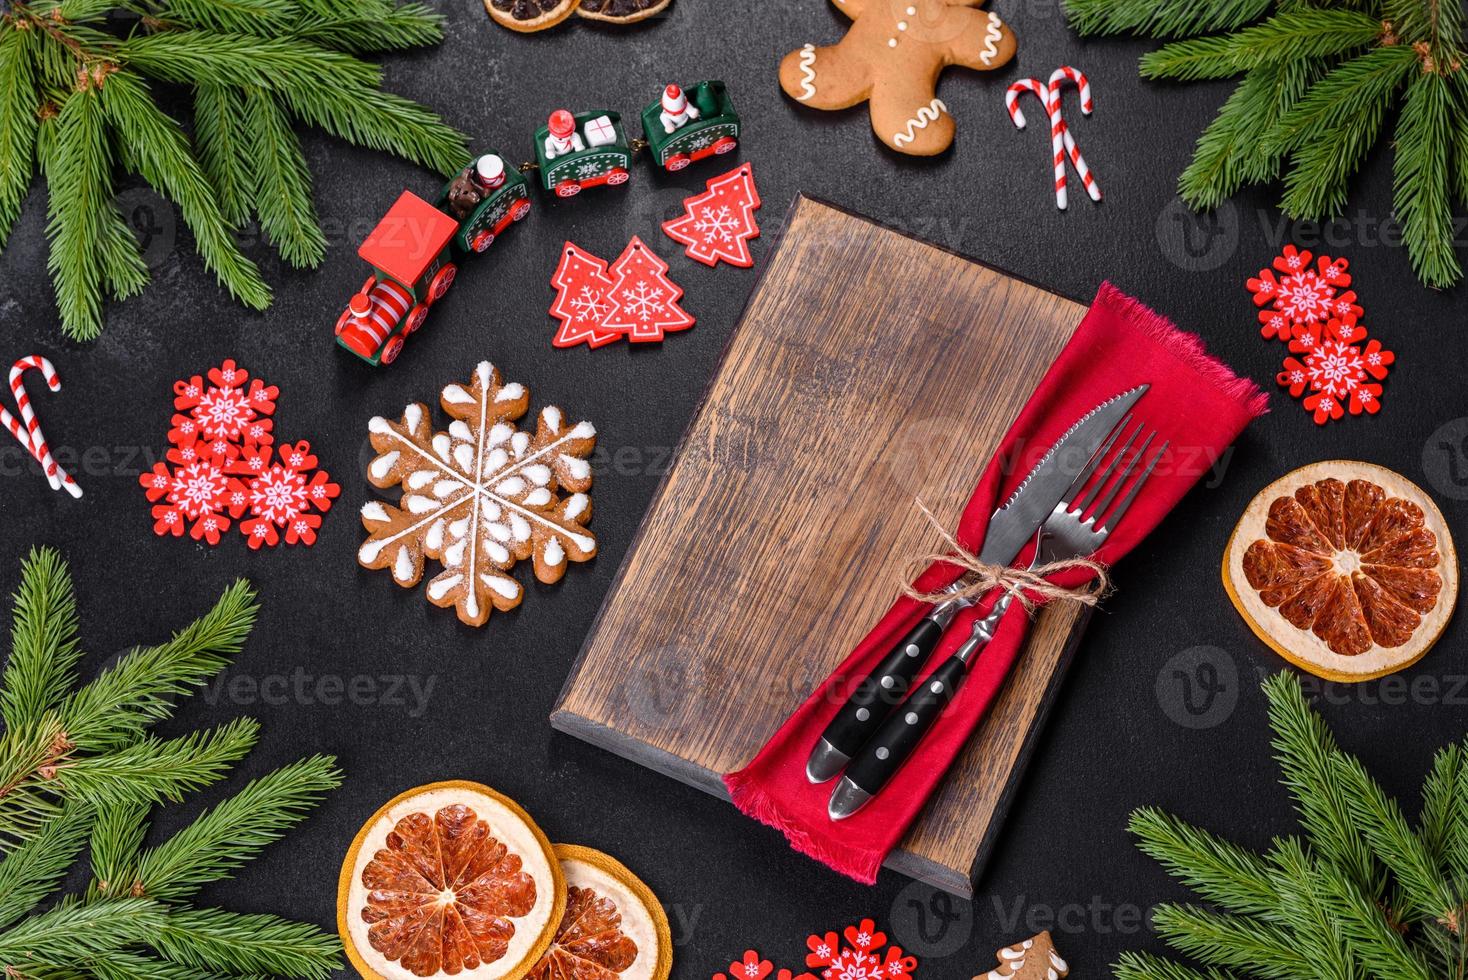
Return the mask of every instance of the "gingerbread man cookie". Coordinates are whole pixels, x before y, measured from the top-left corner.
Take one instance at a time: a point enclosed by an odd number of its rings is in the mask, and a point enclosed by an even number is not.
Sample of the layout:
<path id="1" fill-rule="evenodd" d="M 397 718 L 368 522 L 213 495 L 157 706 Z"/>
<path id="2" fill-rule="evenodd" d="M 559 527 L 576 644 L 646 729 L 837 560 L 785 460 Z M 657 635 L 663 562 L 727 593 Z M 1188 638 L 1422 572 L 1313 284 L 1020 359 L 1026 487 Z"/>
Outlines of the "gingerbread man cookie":
<path id="1" fill-rule="evenodd" d="M 810 43 L 786 56 L 780 67 L 782 90 L 802 104 L 825 110 L 839 110 L 869 101 L 872 125 L 879 139 L 893 150 L 915 156 L 933 156 L 948 149 L 954 138 L 955 122 L 935 90 L 942 71 L 952 64 L 985 71 L 1005 65 L 1015 54 L 1016 37 L 995 13 L 978 9 L 985 0 L 831 0 L 854 21 L 846 37 L 835 46 L 819 47 Z"/>

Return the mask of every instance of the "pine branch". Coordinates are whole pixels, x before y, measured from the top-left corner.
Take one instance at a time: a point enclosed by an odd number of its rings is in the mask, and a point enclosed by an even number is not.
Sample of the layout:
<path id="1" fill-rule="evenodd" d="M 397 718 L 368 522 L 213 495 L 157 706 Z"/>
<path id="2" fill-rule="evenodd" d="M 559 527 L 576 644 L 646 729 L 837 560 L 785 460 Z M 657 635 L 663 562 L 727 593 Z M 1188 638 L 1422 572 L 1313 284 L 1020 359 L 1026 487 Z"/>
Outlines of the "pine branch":
<path id="1" fill-rule="evenodd" d="M 155 14 L 161 20 L 168 23 L 202 30 L 272 37 L 280 35 L 296 13 L 297 4 L 291 0 L 168 0 Z"/>
<path id="2" fill-rule="evenodd" d="M 1435 72 L 1421 71 L 1408 82 L 1406 98 L 1397 123 L 1394 163 L 1394 201 L 1396 214 L 1402 226 L 1402 237 L 1414 270 L 1426 285 L 1442 288 L 1460 280 L 1463 271 L 1453 250 L 1454 224 L 1451 201 L 1450 162 L 1454 129 L 1451 92 L 1446 78 Z"/>
<path id="3" fill-rule="evenodd" d="M 62 710 L 63 726 L 79 752 L 101 752 L 124 746 L 141 735 L 149 726 L 172 713 L 173 698 L 203 684 L 204 680 L 227 665 L 231 656 L 240 650 L 253 625 L 258 610 L 253 590 L 242 579 L 229 588 L 206 615 L 181 631 L 162 646 L 134 650 L 68 700 Z"/>
<path id="4" fill-rule="evenodd" d="M 114 202 L 105 208 L 101 216 L 103 237 L 99 243 L 101 254 L 104 284 L 115 299 L 125 299 L 136 295 L 144 289 L 150 280 L 150 274 L 136 237 Z"/>
<path id="5" fill-rule="evenodd" d="M 49 548 L 34 548 L 22 563 L 21 582 L 15 595 L 10 654 L 0 686 L 0 712 L 7 730 L 23 727 L 59 705 L 75 683 L 75 666 L 82 653 L 77 636 L 78 622 L 75 594 L 69 571 L 58 552 Z"/>
<path id="6" fill-rule="evenodd" d="M 190 896 L 203 884 L 226 877 L 302 820 L 326 792 L 339 786 L 341 776 L 330 756 L 316 756 L 285 767 L 255 781 L 156 848 L 142 852 L 133 870 L 134 888 L 160 901 L 177 902 Z"/>
<path id="7" fill-rule="evenodd" d="M 217 192 L 222 217 L 233 227 L 241 226 L 248 218 L 254 202 L 255 177 L 251 161 L 252 155 L 244 125 L 245 105 L 242 91 L 234 86 L 205 83 L 196 86 L 194 93 L 194 135 L 201 166 L 211 185 Z"/>
<path id="8" fill-rule="evenodd" d="M 72 339 L 93 340 L 100 330 L 104 273 L 99 244 L 103 236 L 103 214 L 112 199 L 112 163 L 105 131 L 104 115 L 96 94 L 89 89 L 73 93 L 61 106 L 51 156 L 46 165 L 49 189 L 48 234 L 51 242 L 48 260 L 63 330 Z"/>
<path id="9" fill-rule="evenodd" d="M 197 732 L 167 742 L 150 737 L 116 752 L 64 762 L 57 766 L 53 786 L 70 797 L 86 800 L 100 806 L 108 806 L 181 800 L 184 794 L 210 785 L 227 775 L 231 767 L 251 751 L 258 737 L 259 725 L 253 719 L 241 718 L 208 732 Z"/>
<path id="10" fill-rule="evenodd" d="M 1260 65 L 1301 58 L 1323 58 L 1337 56 L 1365 47 L 1377 40 L 1382 30 L 1378 20 L 1352 10 L 1311 9 L 1280 13 L 1261 24 L 1227 35 L 1174 42 L 1141 58 L 1141 72 L 1144 78 L 1193 80 L 1230 77 Z"/>
<path id="11" fill-rule="evenodd" d="M 1318 869 L 1297 839 L 1277 840 L 1271 856 L 1276 869 L 1274 877 L 1281 898 L 1279 917 L 1290 930 L 1304 958 L 1314 965 L 1313 980 L 1367 980 L 1351 956 L 1345 936 L 1330 914 L 1320 887 Z"/>
<path id="12" fill-rule="evenodd" d="M 167 962 L 140 954 L 118 951 L 87 958 L 86 965 L 98 980 L 243 980 L 236 975 L 226 976 L 220 974 L 203 973 L 191 966 Z M 251 980 L 269 980 L 262 975 L 258 975 Z"/>
<path id="13" fill-rule="evenodd" d="M 347 9 L 317 10 L 304 11 L 289 33 L 295 38 L 354 53 L 371 53 L 439 43 L 443 36 L 443 17 L 423 3 L 410 3 L 399 6 L 388 3 L 342 4 Z"/>
<path id="14" fill-rule="evenodd" d="M 271 93 L 257 89 L 245 91 L 245 125 L 255 156 L 254 166 L 256 179 L 254 199 L 262 227 L 287 261 L 299 268 L 318 266 L 325 254 L 326 241 L 317 219 L 305 157 L 285 115 Z"/>
<path id="15" fill-rule="evenodd" d="M 244 915 L 215 910 L 181 910 L 170 915 L 160 931 L 148 943 L 169 959 L 197 969 L 216 970 L 227 973 L 262 973 L 325 979 L 339 966 L 340 941 L 313 926 L 268 915 Z"/>
<path id="16" fill-rule="evenodd" d="M 37 110 L 35 41 L 32 31 L 0 30 L 0 248 L 4 245 L 28 191 L 35 169 L 35 141 L 38 124 Z"/>
<path id="17" fill-rule="evenodd" d="M 47 824 L 61 815 L 61 808 L 45 784 L 44 773 L 69 751 L 70 743 L 65 737 L 59 717 L 53 712 L 33 722 L 7 729 L 0 738 L 0 795 L 0 851 L 6 851 L 42 832 Z"/>
<path id="18" fill-rule="evenodd" d="M 1423 785 L 1418 835 L 1433 867 L 1452 875 L 1450 856 L 1455 835 L 1464 832 L 1459 828 L 1468 829 L 1468 796 L 1463 795 L 1467 761 L 1461 745 L 1448 745 L 1435 755 L 1431 769 Z"/>
<path id="19" fill-rule="evenodd" d="M 17 924 L 0 934 L 0 962 L 11 963 L 20 960 L 34 960 L 46 963 L 67 964 L 92 956 L 146 943 L 165 926 L 167 919 L 162 906 L 152 901 L 133 897 L 88 904 L 67 901 Z"/>
<path id="20" fill-rule="evenodd" d="M 1207 965 L 1244 971 L 1269 980 L 1294 980 L 1309 975 L 1310 966 L 1301 954 L 1288 931 L 1252 918 L 1218 914 L 1193 906 L 1166 903 L 1155 907 L 1153 921 L 1158 934 L 1172 946 Z"/>
<path id="21" fill-rule="evenodd" d="M 1379 906 L 1368 893 L 1344 876 L 1323 868 L 1320 878 L 1322 895 L 1347 939 L 1348 947 L 1371 975 L 1394 980 L 1436 980 L 1421 954 L 1410 948 L 1403 937 L 1384 916 Z"/>
<path id="22" fill-rule="evenodd" d="M 1275 736 L 1272 742 L 1282 769 L 1282 781 L 1294 797 L 1301 822 L 1314 847 L 1349 880 L 1374 898 L 1379 897 L 1380 885 L 1376 863 L 1367 844 L 1361 839 L 1331 761 L 1341 753 L 1321 717 L 1310 708 L 1297 681 L 1289 673 L 1280 672 L 1262 682 L 1269 702 L 1269 717 Z"/>
<path id="23" fill-rule="evenodd" d="M 1460 206 L 1468 207 L 1468 72 L 1460 71 L 1451 76 L 1453 88 L 1455 126 L 1453 140 L 1453 167 L 1452 174 L 1456 196 Z"/>
<path id="24" fill-rule="evenodd" d="M 1201 971 L 1192 969 L 1149 954 L 1126 952 L 1114 967 L 1115 980 L 1237 980 L 1236 975 L 1223 970 L 1209 968 Z"/>
<path id="25" fill-rule="evenodd" d="M 141 849 L 149 827 L 148 816 L 150 806 L 146 804 L 115 804 L 98 808 L 90 843 L 90 860 L 94 881 L 88 896 L 112 894 L 116 890 L 113 883 L 125 880 Z"/>
<path id="26" fill-rule="evenodd" d="M 1065 0 L 1065 9 L 1069 22 L 1082 35 L 1114 34 L 1132 32 L 1161 37 L 1184 37 L 1241 27 L 1262 16 L 1269 8 L 1271 0 Z"/>
<path id="27" fill-rule="evenodd" d="M 133 69 L 162 80 L 178 83 L 211 83 L 221 85 L 251 85 L 273 90 L 298 89 L 375 88 L 381 81 L 380 67 L 345 54 L 322 49 L 314 45 L 285 38 L 265 38 L 244 34 L 212 33 L 200 31 L 174 31 L 135 36 L 115 45 L 116 55 Z"/>
<path id="28" fill-rule="evenodd" d="M 1230 912 L 1259 916 L 1267 920 L 1277 917 L 1280 897 L 1270 879 L 1271 870 L 1267 862 L 1248 851 L 1153 808 L 1144 808 L 1133 812 L 1128 829 L 1139 838 L 1138 847 L 1204 898 Z"/>
<path id="29" fill-rule="evenodd" d="M 132 146 L 135 159 L 144 178 L 174 201 L 195 236 L 198 251 L 223 286 L 238 300 L 257 310 L 269 305 L 270 293 L 254 264 L 245 258 L 228 232 L 228 226 L 215 199 L 214 192 L 197 163 L 178 124 L 156 107 L 143 80 L 123 70 L 110 75 L 101 90 L 101 101 L 113 129 Z"/>
<path id="30" fill-rule="evenodd" d="M 0 864 L 0 930 L 6 929 L 27 914 L 56 888 L 85 845 L 93 814 L 90 808 L 80 803 L 66 806 L 60 816 L 48 822 L 35 837 L 10 853 Z"/>
<path id="31" fill-rule="evenodd" d="M 470 161 L 466 137 L 447 125 L 431 111 L 407 99 L 375 89 L 310 91 L 291 89 L 279 93 L 295 117 L 356 145 L 391 152 L 448 176 L 460 171 Z"/>

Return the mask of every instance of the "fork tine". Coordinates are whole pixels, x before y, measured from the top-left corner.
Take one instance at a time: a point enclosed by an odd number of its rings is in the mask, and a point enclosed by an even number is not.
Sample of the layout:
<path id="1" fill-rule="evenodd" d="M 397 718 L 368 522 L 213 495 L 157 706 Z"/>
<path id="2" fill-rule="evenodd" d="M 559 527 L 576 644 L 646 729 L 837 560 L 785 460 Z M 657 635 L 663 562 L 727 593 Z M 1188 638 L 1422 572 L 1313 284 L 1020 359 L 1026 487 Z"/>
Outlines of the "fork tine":
<path id="1" fill-rule="evenodd" d="M 1095 451 L 1069 487 L 1061 501 L 1068 504 L 1073 498 L 1087 483 L 1101 462 L 1107 455 L 1118 436 L 1129 424 L 1132 414 L 1128 411 L 1112 430 L 1103 444 Z"/>
<path id="2" fill-rule="evenodd" d="M 1165 440 L 1144 470 L 1140 473 L 1114 511 L 1107 515 L 1101 525 L 1108 531 L 1114 528 L 1125 514 L 1143 486 L 1148 480 L 1156 466 L 1171 443 Z M 1138 455 L 1138 460 L 1145 453 L 1145 447 Z"/>
<path id="3" fill-rule="evenodd" d="M 1148 449 L 1156 434 L 1155 430 L 1150 432 L 1132 457 L 1128 464 L 1111 482 L 1106 492 L 1096 505 L 1093 514 L 1093 519 L 1098 522 L 1122 488 L 1126 485 L 1133 473 L 1146 455 Z M 1139 426 L 1139 435 L 1142 427 Z"/>
<path id="4" fill-rule="evenodd" d="M 1145 429 L 1145 424 L 1139 422 L 1116 455 L 1103 471 L 1097 477 L 1091 488 L 1081 500 L 1073 504 L 1070 509 L 1079 515 L 1088 510 L 1095 499 L 1111 478 L 1120 464 L 1126 457 L 1128 451 L 1137 437 Z"/>

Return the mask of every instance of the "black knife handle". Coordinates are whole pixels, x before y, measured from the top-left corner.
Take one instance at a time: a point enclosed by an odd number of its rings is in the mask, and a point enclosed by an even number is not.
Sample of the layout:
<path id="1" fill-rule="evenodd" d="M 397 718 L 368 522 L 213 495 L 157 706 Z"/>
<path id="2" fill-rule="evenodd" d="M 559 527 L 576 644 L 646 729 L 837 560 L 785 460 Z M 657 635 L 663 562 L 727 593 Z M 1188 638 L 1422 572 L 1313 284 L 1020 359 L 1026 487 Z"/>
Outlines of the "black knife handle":
<path id="1" fill-rule="evenodd" d="M 951 701 L 968 673 L 967 664 L 956 657 L 950 657 L 922 681 L 908 700 L 887 719 L 861 753 L 846 768 L 844 776 L 866 793 L 876 796 L 905 763 Z"/>
<path id="2" fill-rule="evenodd" d="M 843 754 L 854 757 L 872 736 L 894 707 L 902 702 L 906 696 L 913 680 L 926 662 L 944 633 L 944 629 L 930 618 L 923 618 L 868 675 L 858 683 L 847 701 L 829 724 L 822 737 Z"/>

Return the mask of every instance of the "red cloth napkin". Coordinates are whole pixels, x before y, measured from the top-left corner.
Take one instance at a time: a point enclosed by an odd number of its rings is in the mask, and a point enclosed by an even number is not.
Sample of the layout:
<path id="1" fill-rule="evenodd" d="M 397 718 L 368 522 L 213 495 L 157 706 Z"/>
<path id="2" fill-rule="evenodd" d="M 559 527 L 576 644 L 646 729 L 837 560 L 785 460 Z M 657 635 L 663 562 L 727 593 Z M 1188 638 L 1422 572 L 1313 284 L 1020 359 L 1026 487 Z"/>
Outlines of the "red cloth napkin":
<path id="1" fill-rule="evenodd" d="M 1212 466 L 1249 421 L 1266 411 L 1267 395 L 1205 352 L 1203 342 L 1105 282 L 1082 323 L 1032 395 L 984 472 L 961 517 L 956 537 L 964 547 L 977 554 L 994 508 L 1076 419 L 1103 401 L 1144 382 L 1152 386 L 1133 407 L 1133 419 L 1144 421 L 1170 443 L 1167 454 L 1097 558 L 1111 564 L 1129 552 Z M 931 607 L 902 596 L 840 666 L 785 723 L 746 768 L 723 777 L 734 803 L 742 812 L 782 831 L 794 848 L 859 881 L 873 884 L 882 861 L 901 839 L 992 702 L 1024 644 L 1030 622 L 1016 606 L 1008 614 L 943 719 L 879 796 L 855 815 L 835 825 L 825 813 L 834 782 L 813 786 L 803 773 L 809 752 L 839 707 L 852 679 L 864 676 Z M 988 601 L 957 616 L 928 665 L 936 669 L 969 634 L 971 621 L 987 612 Z M 960 574 L 956 567 L 939 562 L 923 572 L 914 585 L 931 592 L 951 583 Z M 1080 569 L 1055 576 L 1058 585 L 1080 586 L 1088 573 Z"/>

